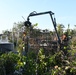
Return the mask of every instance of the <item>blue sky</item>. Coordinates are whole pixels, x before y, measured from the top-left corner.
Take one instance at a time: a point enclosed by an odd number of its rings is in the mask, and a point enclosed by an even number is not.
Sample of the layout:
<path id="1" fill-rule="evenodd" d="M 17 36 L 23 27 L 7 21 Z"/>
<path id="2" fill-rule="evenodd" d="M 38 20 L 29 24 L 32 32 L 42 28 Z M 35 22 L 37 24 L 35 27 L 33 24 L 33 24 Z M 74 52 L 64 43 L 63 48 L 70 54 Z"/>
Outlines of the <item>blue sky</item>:
<path id="1" fill-rule="evenodd" d="M 14 21 L 15 22 L 24 21 L 24 19 L 22 17 L 23 15 L 25 19 L 26 19 L 30 12 L 31 13 L 33 11 L 39 12 L 52 11 L 55 13 L 55 16 L 57 23 L 63 24 L 65 27 L 66 29 L 68 26 L 68 24 L 70 24 L 70 28 L 74 28 L 74 25 L 76 25 L 76 0 L 0 0 L 0 34 L 3 30 L 7 30 L 8 28 L 8 30 L 12 29 Z M 31 17 L 30 20 L 33 24 L 37 23 L 39 24 L 38 27 L 40 28 L 47 29 L 51 29 L 52 31 L 53 27 L 53 26 L 49 15 L 41 15 L 43 16 L 39 16 Z"/>

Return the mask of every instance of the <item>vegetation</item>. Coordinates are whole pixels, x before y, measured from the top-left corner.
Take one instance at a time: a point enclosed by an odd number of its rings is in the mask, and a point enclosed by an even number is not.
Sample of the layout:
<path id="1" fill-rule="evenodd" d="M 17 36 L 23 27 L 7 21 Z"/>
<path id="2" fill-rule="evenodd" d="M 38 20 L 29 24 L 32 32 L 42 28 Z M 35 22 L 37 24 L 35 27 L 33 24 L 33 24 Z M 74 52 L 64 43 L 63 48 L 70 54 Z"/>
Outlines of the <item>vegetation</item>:
<path id="1" fill-rule="evenodd" d="M 43 75 L 41 74 L 46 75 L 76 75 L 76 62 L 75 55 L 76 51 L 75 50 L 71 51 L 73 50 L 68 50 L 68 54 L 69 52 L 70 54 L 69 56 L 65 56 L 63 52 L 61 51 L 57 52 L 53 55 L 49 54 L 49 56 L 47 56 L 44 54 L 44 50 L 42 49 L 40 49 L 38 53 L 38 55 L 37 55 L 33 52 L 28 52 L 27 56 L 23 56 L 18 53 L 19 54 L 11 53 L 13 52 L 2 54 L 0 57 L 0 63 L 1 61 L 0 66 L 0 75 Z"/>
<path id="2" fill-rule="evenodd" d="M 55 51 L 54 53 L 48 52 L 48 55 L 45 54 L 45 50 L 42 48 L 40 48 L 36 54 L 33 50 L 29 51 L 28 51 L 27 55 L 23 55 L 22 52 L 24 45 L 23 37 L 25 37 L 29 31 L 24 35 L 23 32 L 27 31 L 26 30 L 22 31 L 21 30 L 23 26 L 23 23 L 21 22 L 19 23 L 14 23 L 14 27 L 13 27 L 12 31 L 4 31 L 3 35 L 4 34 L 7 34 L 9 37 L 9 39 L 11 43 L 12 41 L 15 45 L 15 49 L 19 52 L 15 53 L 11 52 L 7 53 L 0 53 L 0 75 L 76 75 L 76 51 L 75 47 L 76 49 L 76 44 L 75 29 L 73 30 L 69 29 L 70 24 L 69 26 L 68 24 L 68 29 L 64 32 L 64 25 L 60 24 L 58 24 L 58 32 L 60 36 L 64 33 L 63 32 L 69 34 L 67 35 L 72 36 L 72 38 L 69 43 L 69 45 L 64 47 L 63 50 L 58 50 L 60 51 L 53 50 Z M 41 32 L 41 30 L 39 29 L 33 28 L 32 32 L 30 33 L 33 34 L 29 36 L 33 37 L 38 37 Z M 52 35 L 56 32 L 49 31 L 50 33 L 50 35 Z M 12 35 L 13 32 L 13 40 L 12 37 L 10 37 Z M 47 30 L 44 30 L 44 32 L 47 32 Z M 65 51 L 67 51 L 67 54 L 65 54 Z"/>

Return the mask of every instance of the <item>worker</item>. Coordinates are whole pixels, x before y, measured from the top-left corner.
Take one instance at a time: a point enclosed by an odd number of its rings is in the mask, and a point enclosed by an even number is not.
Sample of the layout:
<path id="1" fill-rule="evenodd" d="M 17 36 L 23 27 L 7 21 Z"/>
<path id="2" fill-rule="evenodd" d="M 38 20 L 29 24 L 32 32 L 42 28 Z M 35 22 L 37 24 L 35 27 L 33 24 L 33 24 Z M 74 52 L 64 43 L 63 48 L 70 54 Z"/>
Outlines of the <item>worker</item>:
<path id="1" fill-rule="evenodd" d="M 65 34 L 64 33 L 61 37 L 62 42 L 68 42 L 68 36 Z"/>
<path id="2" fill-rule="evenodd" d="M 64 53 L 66 56 L 68 53 L 67 49 L 68 47 L 68 40 L 69 40 L 67 35 L 65 34 L 64 33 L 61 37 L 62 42 L 62 46 L 61 46 Z"/>

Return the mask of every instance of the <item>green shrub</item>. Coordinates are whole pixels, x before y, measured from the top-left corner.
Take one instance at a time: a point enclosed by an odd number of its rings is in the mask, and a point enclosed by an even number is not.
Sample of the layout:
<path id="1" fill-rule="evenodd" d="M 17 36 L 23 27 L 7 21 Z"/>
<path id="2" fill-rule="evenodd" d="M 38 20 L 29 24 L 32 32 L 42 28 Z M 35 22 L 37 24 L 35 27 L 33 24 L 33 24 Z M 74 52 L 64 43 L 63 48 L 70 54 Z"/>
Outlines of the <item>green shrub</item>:
<path id="1" fill-rule="evenodd" d="M 19 74 L 26 75 L 75 75 L 76 73 L 76 60 L 74 54 L 72 54 L 72 52 L 74 53 L 73 51 L 69 51 L 70 54 L 71 52 L 71 56 L 72 58 L 69 57 L 64 55 L 63 51 L 56 52 L 56 53 L 52 55 L 53 54 L 48 54 L 50 55 L 46 56 L 44 50 L 42 49 L 40 49 L 38 53 L 39 54 L 35 54 L 35 52 L 31 51 L 27 53 L 27 56 L 24 56 L 20 54 L 16 54 L 11 52 L 9 53 L 1 54 L 0 59 L 0 75 L 18 75 L 14 73 L 17 71 Z"/>
<path id="2" fill-rule="evenodd" d="M 7 74 L 5 75 L 10 75 L 8 74 L 12 75 L 14 73 L 15 69 L 15 65 L 17 62 L 19 58 L 16 54 L 12 53 L 4 53 L 6 54 L 2 54 L 0 57 L 0 61 L 1 61 L 0 65 L 0 69 L 2 68 L 2 70 L 0 70 L 0 71 L 0 75 L 1 75 L 1 72 L 2 74 L 3 75 L 5 73 Z M 1 71 L 3 70 L 3 74 Z"/>
<path id="3" fill-rule="evenodd" d="M 74 48 L 76 45 L 76 36 L 74 36 L 71 40 L 71 44 Z"/>

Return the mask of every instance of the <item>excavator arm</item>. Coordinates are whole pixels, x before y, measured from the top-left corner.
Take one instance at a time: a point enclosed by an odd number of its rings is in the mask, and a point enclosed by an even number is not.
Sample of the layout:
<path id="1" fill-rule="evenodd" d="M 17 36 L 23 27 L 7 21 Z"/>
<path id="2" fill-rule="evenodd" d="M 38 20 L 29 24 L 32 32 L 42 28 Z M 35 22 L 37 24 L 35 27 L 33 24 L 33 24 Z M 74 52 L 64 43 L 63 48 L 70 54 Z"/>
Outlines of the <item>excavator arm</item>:
<path id="1" fill-rule="evenodd" d="M 27 18 L 27 22 L 24 23 L 27 23 L 32 24 L 28 21 L 31 19 L 28 18 L 35 16 L 47 14 L 49 14 L 51 18 L 55 31 L 57 35 L 59 45 L 60 43 L 61 45 L 61 41 L 57 31 L 56 25 L 57 26 L 55 17 L 53 17 L 54 13 L 51 11 L 44 12 L 38 13 L 36 11 L 32 11 L 34 12 L 31 12 Z"/>

